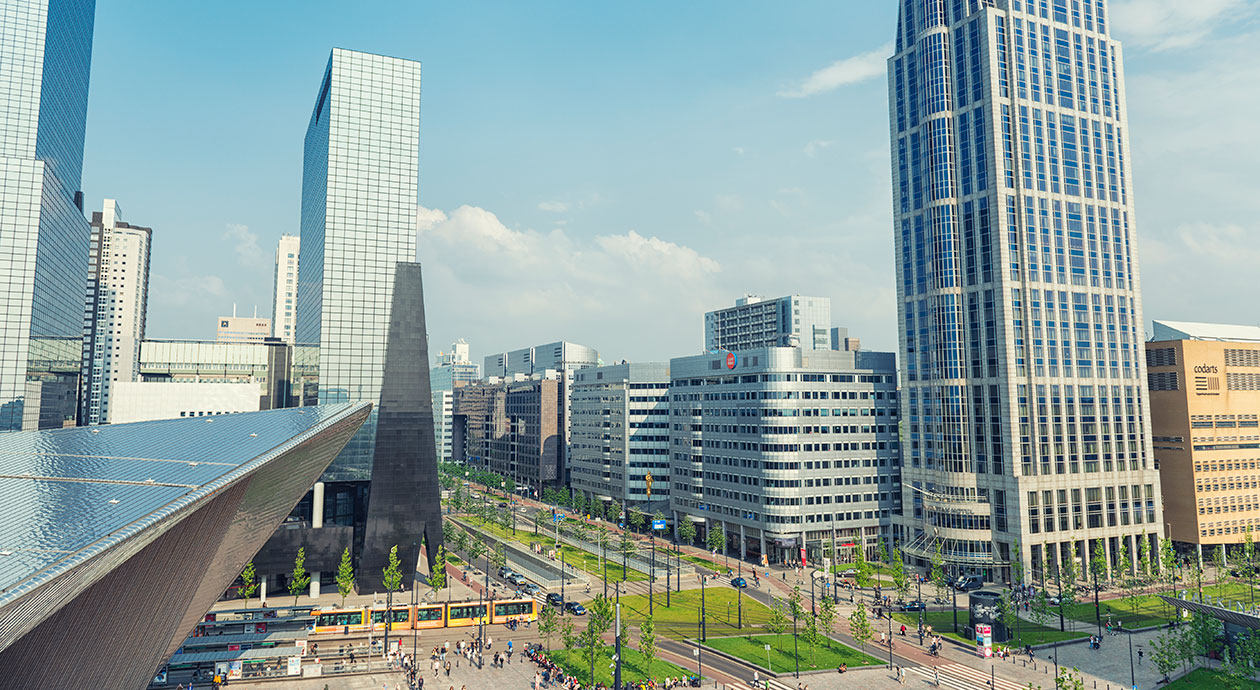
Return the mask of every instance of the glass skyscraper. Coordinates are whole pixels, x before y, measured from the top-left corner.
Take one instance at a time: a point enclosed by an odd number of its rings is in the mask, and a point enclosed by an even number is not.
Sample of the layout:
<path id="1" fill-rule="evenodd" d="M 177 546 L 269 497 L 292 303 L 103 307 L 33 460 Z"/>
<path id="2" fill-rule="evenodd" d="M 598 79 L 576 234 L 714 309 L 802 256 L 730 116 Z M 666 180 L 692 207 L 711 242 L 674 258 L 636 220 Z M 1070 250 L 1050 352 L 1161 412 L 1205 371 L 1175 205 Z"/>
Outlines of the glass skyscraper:
<path id="1" fill-rule="evenodd" d="M 59 427 L 76 418 L 90 231 L 82 212 L 81 175 L 95 6 L 94 0 L 0 0 L 0 287 L 0 313 L 4 314 L 0 343 L 0 431 Z"/>
<path id="2" fill-rule="evenodd" d="M 366 400 L 379 404 L 396 262 L 415 260 L 418 187 L 420 103 L 420 62 L 336 48 L 332 51 L 306 134 L 302 193 L 296 327 L 297 360 L 308 368 L 303 395 L 305 404 Z M 375 407 L 370 418 L 326 471 L 325 482 L 365 482 L 370 480 L 378 411 Z"/>
<path id="3" fill-rule="evenodd" d="M 1158 473 L 1152 462 L 1142 343 L 1143 329 L 1121 47 L 1110 37 L 1106 0 L 900 0 L 895 54 L 888 62 L 900 342 L 903 362 L 903 514 L 898 521 L 906 552 L 924 563 L 938 548 L 952 573 L 979 572 L 1001 583 L 1018 557 L 1029 580 L 1053 576 L 1055 565 L 1076 557 L 1080 573 L 1098 548 L 1114 566 L 1125 551 L 1135 561 L 1143 538 L 1151 548 L 1164 530 Z"/>

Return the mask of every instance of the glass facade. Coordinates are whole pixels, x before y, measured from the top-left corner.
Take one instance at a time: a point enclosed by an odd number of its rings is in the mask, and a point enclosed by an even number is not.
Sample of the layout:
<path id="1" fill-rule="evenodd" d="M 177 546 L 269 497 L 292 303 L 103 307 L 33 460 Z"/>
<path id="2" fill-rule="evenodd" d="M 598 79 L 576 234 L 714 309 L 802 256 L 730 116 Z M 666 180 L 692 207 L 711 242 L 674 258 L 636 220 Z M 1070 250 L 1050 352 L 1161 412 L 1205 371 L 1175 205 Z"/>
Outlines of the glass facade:
<path id="1" fill-rule="evenodd" d="M 296 327 L 298 352 L 294 360 L 304 365 L 304 402 L 379 401 L 396 263 L 415 260 L 419 154 L 420 68 L 419 62 L 334 48 L 314 107 L 305 142 Z M 370 478 L 378 412 L 374 409 L 371 417 L 324 475 L 325 481 L 366 481 Z"/>
<path id="2" fill-rule="evenodd" d="M 90 0 L 0 0 L 0 249 L 0 275 L 5 326 L 0 342 L 0 430 L 51 428 L 73 423 L 76 416 L 90 230 L 81 208 L 80 185 L 95 4 Z"/>
<path id="3" fill-rule="evenodd" d="M 998 578 L 1017 556 L 1036 579 L 1067 559 L 1087 560 L 1097 547 L 1115 564 L 1122 549 L 1137 554 L 1137 538 L 1155 539 L 1162 531 L 1158 474 L 1152 463 L 1142 344 L 1142 322 L 1121 47 L 1110 35 L 1105 0 L 901 0 L 895 54 L 888 62 L 898 300 L 903 373 L 905 519 L 902 526 L 908 552 L 924 559 L 939 545 L 953 571 L 977 570 Z M 1018 538 L 1023 553 L 1011 553 Z"/>

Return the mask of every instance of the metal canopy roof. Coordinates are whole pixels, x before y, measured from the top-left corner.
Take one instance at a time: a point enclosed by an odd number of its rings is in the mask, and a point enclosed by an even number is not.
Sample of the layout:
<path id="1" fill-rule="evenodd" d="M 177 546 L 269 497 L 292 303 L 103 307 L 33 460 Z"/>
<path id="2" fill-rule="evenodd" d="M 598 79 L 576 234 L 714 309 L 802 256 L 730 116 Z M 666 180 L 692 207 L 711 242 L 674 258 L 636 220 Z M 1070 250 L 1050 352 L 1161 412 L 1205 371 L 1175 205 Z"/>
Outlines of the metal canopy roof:
<path id="1" fill-rule="evenodd" d="M 31 578 L 74 567 L 110 545 L 162 520 L 190 501 L 221 488 L 251 468 L 252 462 L 327 422 L 341 418 L 362 404 L 347 403 L 324 406 L 102 426 L 0 434 L 0 545 L 0 606 L 6 605 L 29 589 Z"/>
<path id="2" fill-rule="evenodd" d="M 1197 614 L 1201 613 L 1234 625 L 1251 629 L 1260 629 L 1260 619 L 1254 609 L 1249 610 L 1240 603 L 1234 603 L 1235 609 L 1167 596 L 1161 594 L 1160 598 L 1166 602 L 1178 608 L 1187 610 Z M 1231 603 L 1222 601 L 1219 603 Z"/>
<path id="3" fill-rule="evenodd" d="M 240 659 L 245 660 L 259 660 L 302 655 L 302 651 L 298 646 L 288 647 L 255 648 L 250 650 L 238 651 L 203 652 L 177 654 L 171 657 L 168 665 L 206 663 L 229 661 Z"/>

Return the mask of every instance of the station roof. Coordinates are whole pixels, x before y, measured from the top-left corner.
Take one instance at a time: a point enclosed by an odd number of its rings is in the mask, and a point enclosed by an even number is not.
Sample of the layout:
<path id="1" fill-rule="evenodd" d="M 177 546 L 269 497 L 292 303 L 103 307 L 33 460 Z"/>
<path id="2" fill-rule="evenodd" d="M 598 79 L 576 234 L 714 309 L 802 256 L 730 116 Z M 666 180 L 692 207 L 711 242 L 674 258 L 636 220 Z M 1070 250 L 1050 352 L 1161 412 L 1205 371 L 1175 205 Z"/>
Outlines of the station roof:
<path id="1" fill-rule="evenodd" d="M 357 411 L 367 403 L 346 403 L 322 406 L 100 426 L 0 434 L 0 513 L 6 517 L 0 524 L 0 607 L 7 605 L 43 581 L 80 564 L 113 545 L 159 523 L 306 439 L 312 433 Z"/>
<path id="2" fill-rule="evenodd" d="M 1260 327 L 1244 325 L 1218 324 L 1156 320 L 1152 322 L 1154 329 L 1153 341 L 1184 340 L 1255 342 L 1260 342 Z"/>

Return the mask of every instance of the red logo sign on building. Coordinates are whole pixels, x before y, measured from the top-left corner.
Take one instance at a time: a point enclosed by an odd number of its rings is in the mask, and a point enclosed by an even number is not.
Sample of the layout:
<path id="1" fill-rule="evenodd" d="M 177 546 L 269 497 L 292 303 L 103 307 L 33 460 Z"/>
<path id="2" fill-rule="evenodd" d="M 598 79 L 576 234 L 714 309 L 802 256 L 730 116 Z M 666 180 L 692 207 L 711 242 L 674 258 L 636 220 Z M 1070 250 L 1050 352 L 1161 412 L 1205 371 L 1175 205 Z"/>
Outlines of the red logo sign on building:
<path id="1" fill-rule="evenodd" d="M 727 353 L 726 360 L 726 367 L 729 369 L 735 369 L 737 362 L 737 356 L 733 353 Z"/>

